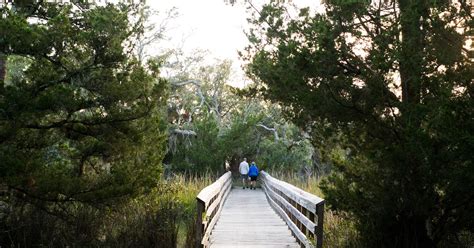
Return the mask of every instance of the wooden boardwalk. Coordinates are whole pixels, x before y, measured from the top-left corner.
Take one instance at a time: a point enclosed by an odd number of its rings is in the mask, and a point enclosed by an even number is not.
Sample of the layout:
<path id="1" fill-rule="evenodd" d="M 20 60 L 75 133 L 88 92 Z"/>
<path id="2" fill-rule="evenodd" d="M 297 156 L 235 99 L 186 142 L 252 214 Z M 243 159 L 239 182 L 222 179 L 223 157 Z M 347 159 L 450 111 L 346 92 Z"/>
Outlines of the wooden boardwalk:
<path id="1" fill-rule="evenodd" d="M 236 188 L 231 190 L 229 195 L 223 206 L 220 216 L 210 235 L 210 248 L 250 247 L 259 247 L 263 248 L 278 247 L 300 247 L 291 233 L 287 225 L 273 209 L 269 204 L 266 198 L 264 191 L 260 189 L 255 190 Z"/>
<path id="2" fill-rule="evenodd" d="M 324 200 L 283 181 L 274 178 L 262 170 L 259 177 L 263 189 L 251 190 L 232 187 L 232 174 L 229 170 L 211 184 L 200 191 L 196 198 L 197 210 L 195 247 L 209 248 L 238 247 L 260 247 L 264 248 L 275 247 L 295 247 L 322 248 L 323 236 Z"/>

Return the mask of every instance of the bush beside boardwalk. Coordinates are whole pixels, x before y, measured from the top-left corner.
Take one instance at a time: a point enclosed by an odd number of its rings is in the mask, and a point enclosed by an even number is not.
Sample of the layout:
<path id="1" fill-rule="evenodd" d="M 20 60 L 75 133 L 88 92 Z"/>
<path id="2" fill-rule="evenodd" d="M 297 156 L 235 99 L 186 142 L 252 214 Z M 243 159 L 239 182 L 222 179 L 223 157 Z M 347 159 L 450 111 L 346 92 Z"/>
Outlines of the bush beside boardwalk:
<path id="1" fill-rule="evenodd" d="M 345 212 L 340 212 L 332 210 L 330 204 L 325 208 L 324 221 L 324 240 L 323 247 L 332 248 L 340 248 L 345 247 L 356 248 L 360 248 L 364 247 L 361 241 L 361 235 L 356 228 L 356 219 Z M 324 195 L 320 187 L 321 181 L 325 178 L 320 178 L 313 176 L 303 176 L 290 172 L 272 171 L 271 174 L 280 179 L 318 196 L 324 198 Z M 474 234 L 470 232 L 463 232 L 455 239 L 448 239 L 443 241 L 439 247 L 448 248 L 472 248 L 474 244 Z"/>
<path id="2" fill-rule="evenodd" d="M 56 217 L 44 214 L 42 210 L 33 208 L 29 206 L 16 206 L 1 223 L 0 246 L 5 247 L 34 247 L 38 246 L 55 247 L 69 246 L 74 247 L 187 247 L 188 242 L 192 244 L 195 213 L 195 197 L 200 190 L 211 182 L 211 176 L 200 178 L 186 178 L 178 175 L 171 180 L 160 182 L 160 186 L 146 194 L 121 204 L 115 208 L 92 208 L 78 204 L 68 210 L 70 214 L 78 217 L 75 222 L 65 222 Z"/>
<path id="3" fill-rule="evenodd" d="M 10 228 L 8 234 L 9 240 L 3 236 L 2 244 L 13 244 L 24 247 L 35 246 L 56 246 L 60 245 L 79 246 L 124 247 L 191 247 L 188 245 L 194 243 L 196 196 L 200 190 L 213 182 L 218 177 L 209 174 L 199 177 L 175 176 L 167 181 L 161 181 L 160 190 L 155 190 L 146 195 L 122 204 L 121 209 L 93 209 L 78 205 L 70 212 L 81 216 L 80 221 L 68 224 L 41 214 L 33 209 L 17 209 L 1 224 L 3 228 L 10 224 L 15 224 L 17 228 Z M 333 212 L 328 205 L 325 210 L 324 229 L 324 247 L 328 248 L 349 247 L 357 248 L 362 246 L 359 240 L 360 236 L 355 227 L 355 222 L 348 213 Z M 303 178 L 293 173 L 281 173 L 273 172 L 275 176 L 304 190 L 324 198 L 319 187 L 320 179 L 313 177 Z M 467 233 L 460 240 L 467 246 L 473 239 L 471 234 Z M 37 240 L 27 239 L 29 243 L 18 242 L 26 237 L 37 237 Z M 241 187 L 241 180 L 234 180 L 234 187 Z M 21 223 L 13 221 L 17 216 L 26 221 Z M 448 244 L 443 247 L 455 247 Z"/>

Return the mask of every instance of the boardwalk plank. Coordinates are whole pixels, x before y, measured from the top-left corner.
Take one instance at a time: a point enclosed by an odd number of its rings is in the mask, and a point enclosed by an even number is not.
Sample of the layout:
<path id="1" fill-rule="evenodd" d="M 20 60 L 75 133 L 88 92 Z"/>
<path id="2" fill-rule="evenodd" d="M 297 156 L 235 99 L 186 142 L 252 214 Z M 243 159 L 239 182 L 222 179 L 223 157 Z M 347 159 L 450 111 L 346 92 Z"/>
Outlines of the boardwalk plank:
<path id="1" fill-rule="evenodd" d="M 259 248 L 282 247 L 288 247 L 293 248 L 300 247 L 292 235 L 285 222 L 277 215 L 269 204 L 263 191 L 259 189 L 255 190 L 232 189 L 228 198 L 223 207 L 219 218 L 211 233 L 210 239 L 211 243 L 211 248 L 225 248 L 236 247 Z"/>
<path id="2" fill-rule="evenodd" d="M 229 245 L 227 244 L 216 244 L 211 247 L 216 248 L 273 248 L 277 247 L 284 248 L 300 248 L 300 246 L 295 244 L 282 243 L 282 244 L 263 245 L 245 244 L 236 243 L 234 244 Z"/>

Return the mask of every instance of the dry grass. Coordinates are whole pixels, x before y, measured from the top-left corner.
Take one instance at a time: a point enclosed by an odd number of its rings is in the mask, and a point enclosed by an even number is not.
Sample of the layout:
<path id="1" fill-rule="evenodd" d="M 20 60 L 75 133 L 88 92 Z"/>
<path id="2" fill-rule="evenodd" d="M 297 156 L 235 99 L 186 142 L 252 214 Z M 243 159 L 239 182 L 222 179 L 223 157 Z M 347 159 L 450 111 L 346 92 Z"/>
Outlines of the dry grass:
<path id="1" fill-rule="evenodd" d="M 189 243 L 190 244 L 194 242 L 194 226 L 196 211 L 196 197 L 199 192 L 205 187 L 209 185 L 213 182 L 216 177 L 209 174 L 201 177 L 193 176 L 189 176 L 179 175 L 172 178 L 171 182 L 179 186 L 181 190 L 177 193 L 177 197 L 182 205 L 183 207 L 183 220 L 180 224 L 178 230 L 177 247 L 189 247 Z"/>

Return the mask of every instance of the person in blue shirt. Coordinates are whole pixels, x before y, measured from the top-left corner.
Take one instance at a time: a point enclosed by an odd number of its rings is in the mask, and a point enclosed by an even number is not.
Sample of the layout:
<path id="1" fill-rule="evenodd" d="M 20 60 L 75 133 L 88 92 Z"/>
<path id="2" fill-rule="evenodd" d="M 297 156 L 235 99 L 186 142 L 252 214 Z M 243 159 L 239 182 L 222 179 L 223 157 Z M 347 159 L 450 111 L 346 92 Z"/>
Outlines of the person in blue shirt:
<path id="1" fill-rule="evenodd" d="M 248 176 L 250 177 L 250 189 L 256 189 L 256 181 L 259 174 L 259 172 L 258 168 L 255 163 L 256 162 L 252 162 L 248 172 Z"/>

